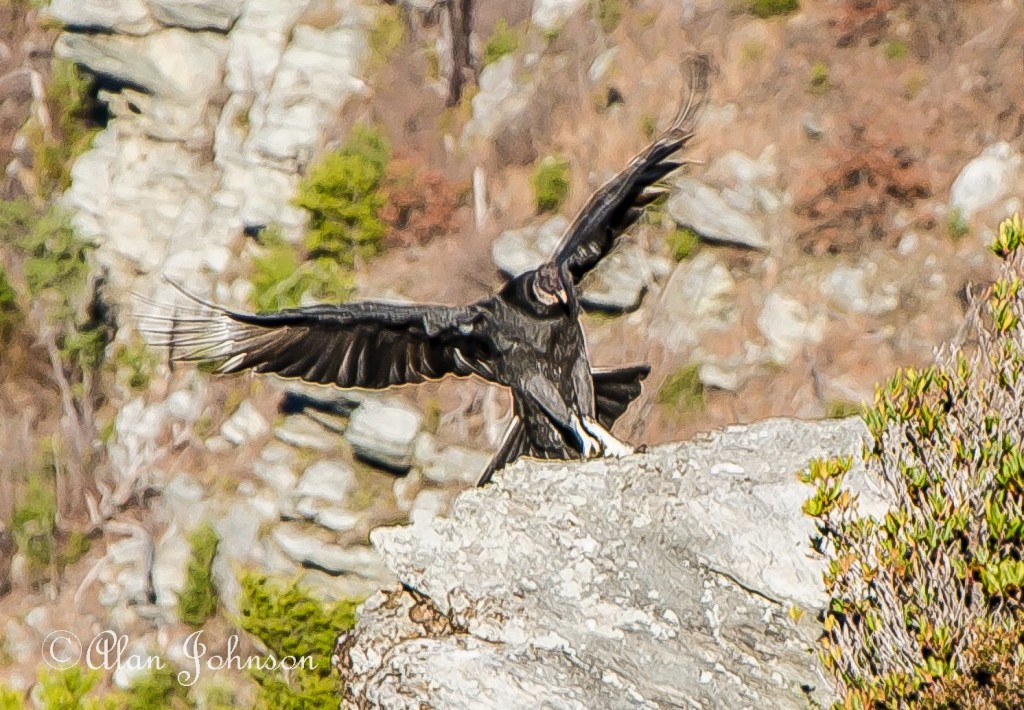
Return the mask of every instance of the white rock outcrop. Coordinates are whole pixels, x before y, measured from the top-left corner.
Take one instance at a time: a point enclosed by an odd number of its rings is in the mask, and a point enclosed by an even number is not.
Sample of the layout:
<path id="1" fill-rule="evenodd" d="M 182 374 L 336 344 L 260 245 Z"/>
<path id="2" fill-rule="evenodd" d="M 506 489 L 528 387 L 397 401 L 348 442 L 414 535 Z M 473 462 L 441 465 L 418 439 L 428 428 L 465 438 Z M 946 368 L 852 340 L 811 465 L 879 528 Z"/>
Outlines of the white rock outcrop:
<path id="1" fill-rule="evenodd" d="M 385 400 L 367 399 L 352 415 L 345 436 L 358 456 L 366 460 L 390 469 L 401 471 L 408 470 L 412 464 L 417 436 L 422 428 L 423 418 L 419 411 L 398 399 Z"/>
<path id="2" fill-rule="evenodd" d="M 778 364 L 785 364 L 794 359 L 806 345 L 821 342 L 823 335 L 825 322 L 824 315 L 812 314 L 808 308 L 798 301 L 773 291 L 765 298 L 763 307 L 757 318 L 757 327 L 767 341 L 771 358 Z"/>
<path id="3" fill-rule="evenodd" d="M 583 5 L 582 0 L 536 0 L 532 3 L 531 22 L 542 30 L 547 31 L 557 28 Z"/>
<path id="4" fill-rule="evenodd" d="M 462 494 L 448 520 L 374 531 L 370 539 L 405 587 L 382 591 L 364 603 L 356 628 L 340 637 L 333 657 L 345 680 L 345 707 L 434 708 L 602 708 L 749 707 L 801 708 L 830 702 L 830 682 L 822 675 L 812 646 L 820 631 L 812 617 L 827 603 L 821 583 L 823 564 L 808 546 L 815 525 L 800 509 L 813 490 L 795 476 L 812 458 L 859 453 L 866 432 L 860 419 L 814 422 L 779 419 L 735 427 L 622 460 L 596 460 L 575 464 L 521 461 L 496 476 L 494 485 Z M 867 510 L 884 512 L 884 503 L 860 468 L 850 474 Z M 797 625 L 787 612 L 792 605 L 812 611 Z"/>
<path id="5" fill-rule="evenodd" d="M 1001 141 L 989 146 L 977 157 L 968 162 L 956 178 L 950 190 L 949 202 L 951 207 L 961 210 L 965 217 L 970 217 L 976 212 L 1008 196 L 1019 185 L 1024 177 L 1021 171 L 1023 159 L 1008 143 Z"/>
<path id="6" fill-rule="evenodd" d="M 757 249 L 767 249 L 769 245 L 763 229 L 758 223 L 728 203 L 717 190 L 694 178 L 684 177 L 675 181 L 674 188 L 666 205 L 668 213 L 681 226 L 690 228 L 707 240 Z"/>
<path id="7" fill-rule="evenodd" d="M 333 5 L 337 21 L 329 26 L 302 24 L 303 12 L 317 4 L 312 0 L 134 0 L 127 2 L 57 0 L 49 11 L 67 26 L 56 45 L 57 54 L 106 79 L 99 98 L 107 102 L 113 118 L 74 167 L 72 185 L 64 199 L 79 233 L 97 244 L 97 261 L 108 270 L 112 293 L 164 294 L 158 277 L 165 273 L 201 293 L 209 293 L 213 281 L 229 267 L 245 230 L 278 222 L 289 237 L 297 238 L 303 223 L 303 213 L 289 203 L 302 173 L 322 145 L 325 130 L 347 99 L 366 90 L 361 74 L 367 50 L 366 29 L 372 22 L 373 10 L 350 0 L 341 0 Z"/>

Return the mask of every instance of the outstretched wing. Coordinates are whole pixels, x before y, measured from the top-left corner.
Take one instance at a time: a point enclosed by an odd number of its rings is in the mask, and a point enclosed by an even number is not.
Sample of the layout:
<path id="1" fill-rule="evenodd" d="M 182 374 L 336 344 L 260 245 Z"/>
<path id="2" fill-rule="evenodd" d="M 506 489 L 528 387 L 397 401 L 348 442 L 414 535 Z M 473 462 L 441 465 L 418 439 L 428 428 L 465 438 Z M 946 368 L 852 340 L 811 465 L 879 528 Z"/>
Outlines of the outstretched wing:
<path id="1" fill-rule="evenodd" d="M 485 374 L 489 369 L 490 344 L 478 327 L 483 314 L 473 306 L 408 305 L 366 301 L 340 305 L 317 305 L 270 313 L 252 314 L 232 311 L 188 295 L 192 302 L 188 308 L 142 317 L 157 327 L 143 328 L 154 336 L 154 344 L 170 348 L 173 360 L 212 363 L 218 373 L 232 373 L 248 369 L 321 384 L 377 389 L 394 385 L 416 383 L 449 375 Z"/>
<path id="2" fill-rule="evenodd" d="M 712 70 L 710 59 L 705 55 L 697 55 L 688 61 L 690 73 L 690 92 L 671 126 L 635 158 L 620 172 L 596 191 L 580 211 L 563 238 L 552 260 L 567 269 L 574 281 L 578 281 L 611 250 L 617 237 L 637 221 L 645 207 L 665 192 L 655 184 L 685 163 L 667 160 L 694 137 L 699 111 L 707 102 L 710 77 Z"/>

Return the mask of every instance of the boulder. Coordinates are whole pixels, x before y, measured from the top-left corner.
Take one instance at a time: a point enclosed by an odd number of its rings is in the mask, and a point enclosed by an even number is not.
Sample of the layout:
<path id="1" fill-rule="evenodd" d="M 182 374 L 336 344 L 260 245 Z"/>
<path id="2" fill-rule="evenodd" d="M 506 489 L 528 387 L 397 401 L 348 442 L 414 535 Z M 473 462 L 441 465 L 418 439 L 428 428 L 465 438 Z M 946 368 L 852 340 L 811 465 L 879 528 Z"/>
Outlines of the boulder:
<path id="1" fill-rule="evenodd" d="M 328 460 L 321 460 L 308 467 L 303 474 L 295 491 L 295 495 L 336 503 L 344 502 L 355 483 L 354 474 L 350 466 L 342 461 Z"/>
<path id="2" fill-rule="evenodd" d="M 328 541 L 328 536 L 315 531 L 309 531 L 295 523 L 285 523 L 275 529 L 271 537 L 288 558 L 301 565 L 321 570 L 331 575 L 353 574 L 372 579 L 377 579 L 386 583 L 394 578 L 383 566 L 379 554 L 370 548 L 365 546 L 343 547 Z"/>
<path id="3" fill-rule="evenodd" d="M 891 284 L 875 292 L 869 287 L 869 281 L 877 270 L 877 265 L 870 262 L 859 266 L 839 265 L 825 278 L 821 285 L 821 293 L 828 298 L 845 313 L 879 315 L 893 311 L 898 307 L 899 301 L 896 286 Z"/>
<path id="4" fill-rule="evenodd" d="M 268 461 L 264 459 L 260 459 L 253 464 L 253 472 L 258 478 L 279 493 L 288 493 L 296 486 L 297 476 L 291 467 L 285 463 Z"/>
<path id="5" fill-rule="evenodd" d="M 450 501 L 448 496 L 443 491 L 427 489 L 418 493 L 411 507 L 409 514 L 409 521 L 415 525 L 428 524 L 437 517 L 447 513 Z"/>
<path id="6" fill-rule="evenodd" d="M 289 415 L 274 431 L 275 437 L 284 443 L 296 448 L 320 451 L 336 450 L 341 442 L 340 436 L 305 415 Z"/>
<path id="7" fill-rule="evenodd" d="M 492 244 L 492 260 L 499 270 L 513 278 L 540 265 L 551 257 L 569 224 L 568 220 L 559 214 L 541 223 L 526 226 L 522 228 L 505 230 Z"/>
<path id="8" fill-rule="evenodd" d="M 712 241 L 757 249 L 766 250 L 769 245 L 762 228 L 748 216 L 728 204 L 718 191 L 694 178 L 685 177 L 677 180 L 666 206 L 669 214 L 680 226 L 692 229 L 703 238 Z"/>
<path id="9" fill-rule="evenodd" d="M 1010 194 L 1020 177 L 1022 158 L 1008 143 L 1001 141 L 986 148 L 981 155 L 968 162 L 956 178 L 950 190 L 949 202 L 951 207 L 961 210 L 965 217 L 969 217 L 979 210 L 1000 200 Z"/>
<path id="10" fill-rule="evenodd" d="M 190 545 L 177 525 L 172 525 L 157 542 L 155 546 L 151 577 L 156 604 L 164 608 L 176 608 L 180 592 L 184 587 L 186 579 L 186 569 L 191 553 Z"/>
<path id="11" fill-rule="evenodd" d="M 69 28 L 132 35 L 145 35 L 158 28 L 149 13 L 146 3 L 142 0 L 52 0 L 46 10 L 51 16 Z"/>
<path id="12" fill-rule="evenodd" d="M 227 31 L 238 18 L 246 0 L 147 0 L 154 18 L 162 24 L 168 26 L 176 26 L 194 30 L 208 30 Z"/>
<path id="13" fill-rule="evenodd" d="M 508 116 L 518 114 L 526 109 L 533 87 L 527 83 L 517 80 L 516 73 L 518 66 L 514 55 L 507 55 L 483 68 L 478 77 L 479 92 L 472 98 L 472 117 L 463 131 L 463 144 L 475 136 L 485 140 L 489 139 L 497 133 L 499 127 L 506 123 Z"/>
<path id="14" fill-rule="evenodd" d="M 729 270 L 711 250 L 705 250 L 695 256 L 678 264 L 666 284 L 658 306 L 659 312 L 657 317 L 648 319 L 651 334 L 663 342 L 669 350 L 674 351 L 698 346 L 703 332 L 733 329 L 739 317 L 734 295 L 736 284 Z"/>
<path id="15" fill-rule="evenodd" d="M 197 33 L 178 28 L 170 28 L 139 38 L 115 35 L 72 33 L 62 33 L 55 47 L 56 55 L 83 65 L 91 72 L 104 75 L 117 82 L 156 95 L 174 99 L 183 104 L 188 104 L 205 99 L 221 81 L 223 61 L 227 51 L 227 43 L 223 36 L 209 33 Z"/>
<path id="16" fill-rule="evenodd" d="M 782 204 L 782 197 L 772 190 L 777 174 L 774 159 L 776 149 L 774 145 L 769 145 L 756 160 L 737 150 L 729 151 L 717 158 L 703 176 L 703 179 L 720 188 L 722 196 L 729 205 L 747 214 L 756 214 L 760 212 L 775 212 Z"/>
<path id="17" fill-rule="evenodd" d="M 583 5 L 583 0 L 536 0 L 532 3 L 531 22 L 543 31 L 554 30 L 562 24 Z"/>
<path id="18" fill-rule="evenodd" d="M 260 438 L 270 431 L 270 426 L 266 420 L 249 400 L 242 402 L 236 411 L 222 426 L 220 432 L 224 439 L 237 446 L 249 441 Z"/>
<path id="19" fill-rule="evenodd" d="M 416 438 L 422 426 L 423 417 L 419 411 L 400 400 L 394 399 L 385 400 L 367 399 L 352 415 L 345 436 L 358 456 L 367 461 L 395 471 L 407 471 L 412 463 Z"/>
<path id="20" fill-rule="evenodd" d="M 341 508 L 331 507 L 320 510 L 317 514 L 315 520 L 318 525 L 334 532 L 343 533 L 349 532 L 355 530 L 363 524 L 364 518 L 357 513 Z"/>
<path id="21" fill-rule="evenodd" d="M 451 484 L 472 485 L 476 483 L 490 460 L 491 454 L 487 452 L 470 449 L 458 446 L 452 446 L 438 452 L 432 452 L 419 464 L 422 468 L 424 478 L 432 483 L 443 485 Z"/>
<path id="22" fill-rule="evenodd" d="M 768 342 L 770 356 L 777 364 L 784 364 L 796 357 L 807 343 L 819 343 L 823 337 L 824 317 L 812 315 L 802 303 L 774 292 L 766 297 L 761 311 L 757 319 L 757 327 Z"/>
<path id="23" fill-rule="evenodd" d="M 795 476 L 813 458 L 859 454 L 867 431 L 859 418 L 813 422 L 779 419 L 735 427 L 619 460 L 602 459 L 570 464 L 522 460 L 496 475 L 494 484 L 462 493 L 447 520 L 373 531 L 370 539 L 405 587 L 379 592 L 362 606 L 357 627 L 339 637 L 333 660 L 345 680 L 345 707 L 437 708 L 558 706 L 567 708 L 748 707 L 800 708 L 831 703 L 831 684 L 821 671 L 813 646 L 820 633 L 814 614 L 828 603 L 821 581 L 824 563 L 810 551 L 815 525 L 800 509 L 813 490 Z M 848 479 L 869 512 L 883 513 L 886 505 L 858 463 Z M 788 612 L 793 605 L 809 611 L 796 623 Z"/>
<path id="24" fill-rule="evenodd" d="M 580 283 L 580 302 L 586 307 L 613 313 L 632 311 L 639 307 L 648 287 L 654 280 L 649 256 L 638 244 L 628 242 L 617 247 L 596 266 Z"/>

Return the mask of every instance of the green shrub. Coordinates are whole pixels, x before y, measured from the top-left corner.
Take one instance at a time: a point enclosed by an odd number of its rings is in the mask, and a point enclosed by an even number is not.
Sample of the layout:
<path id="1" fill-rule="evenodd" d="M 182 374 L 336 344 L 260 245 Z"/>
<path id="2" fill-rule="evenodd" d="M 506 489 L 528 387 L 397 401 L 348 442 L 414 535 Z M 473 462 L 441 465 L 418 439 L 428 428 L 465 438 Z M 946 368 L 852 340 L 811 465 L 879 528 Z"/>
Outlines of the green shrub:
<path id="1" fill-rule="evenodd" d="M 196 706 L 189 701 L 187 688 L 178 681 L 176 671 L 170 664 L 164 663 L 163 669 L 155 666 L 146 673 L 133 678 L 129 687 L 121 696 L 119 707 L 123 710 L 187 710 Z"/>
<path id="2" fill-rule="evenodd" d="M 21 314 L 17 304 L 17 296 L 4 270 L 0 266 L 0 341 L 9 343 L 21 321 Z"/>
<path id="3" fill-rule="evenodd" d="M 78 530 L 65 534 L 59 531 L 57 523 L 57 504 L 55 496 L 55 466 L 51 453 L 45 453 L 40 466 L 29 474 L 11 518 L 10 525 L 18 550 L 25 556 L 29 578 L 34 586 L 53 579 L 54 574 L 61 575 L 68 566 L 78 561 L 90 550 L 91 540 Z"/>
<path id="4" fill-rule="evenodd" d="M 970 234 L 970 225 L 962 209 L 960 208 L 954 208 L 947 214 L 947 233 L 952 241 L 957 242 Z"/>
<path id="5" fill-rule="evenodd" d="M 767 50 L 767 46 L 764 42 L 754 41 L 748 41 L 743 44 L 741 50 L 741 56 L 744 62 L 755 64 L 759 63 L 763 58 Z"/>
<path id="6" fill-rule="evenodd" d="M 85 670 L 78 666 L 73 666 L 67 669 L 59 671 L 44 671 L 40 674 L 38 688 L 35 692 L 38 694 L 38 707 L 43 710 L 106 710 L 115 706 L 85 697 L 96 687 L 100 679 L 99 671 Z"/>
<path id="7" fill-rule="evenodd" d="M 308 294 L 318 301 L 341 302 L 348 300 L 354 290 L 354 277 L 351 270 L 327 258 L 302 261 L 297 249 L 285 241 L 276 229 L 267 229 L 261 239 L 261 253 L 254 257 L 252 303 L 257 312 L 275 311 L 299 306 L 304 295 Z"/>
<path id="8" fill-rule="evenodd" d="M 859 414 L 861 411 L 861 406 L 857 403 L 846 400 L 831 400 L 826 403 L 826 418 L 833 419 L 838 419 L 845 418 Z"/>
<path id="9" fill-rule="evenodd" d="M 625 9 L 623 0 L 592 0 L 592 4 L 594 15 L 598 22 L 603 32 L 610 33 L 616 29 L 621 22 L 625 12 Z"/>
<path id="10" fill-rule="evenodd" d="M 57 512 L 52 480 L 47 480 L 41 473 L 33 473 L 29 478 L 23 492 L 22 499 L 14 509 L 10 524 L 18 550 L 26 557 L 29 577 L 35 585 L 47 580 L 57 556 L 56 523 Z"/>
<path id="11" fill-rule="evenodd" d="M 297 307 L 306 294 L 318 301 L 341 302 L 351 297 L 355 282 L 353 270 L 359 260 L 371 258 L 382 252 L 388 226 L 380 214 L 387 201 L 382 189 L 391 156 L 390 146 L 378 128 L 356 126 L 342 148 L 323 157 L 300 186 L 295 204 L 309 212 L 309 224 L 304 243 L 306 258 L 294 247 L 286 242 L 278 229 L 273 226 L 263 231 L 260 251 L 253 259 L 253 306 L 261 312 Z"/>
<path id="12" fill-rule="evenodd" d="M 668 234 L 668 240 L 669 249 L 674 259 L 678 262 L 689 258 L 695 254 L 699 249 L 701 244 L 699 236 L 694 230 L 688 227 L 678 227 Z"/>
<path id="13" fill-rule="evenodd" d="M 1004 259 L 1001 272 L 988 295 L 975 299 L 968 314 L 970 350 L 957 343 L 942 352 L 935 364 L 923 369 L 902 369 L 877 391 L 874 402 L 863 414 L 872 440 L 863 452 L 866 469 L 883 482 L 891 508 L 881 519 L 860 513 L 857 499 L 843 486 L 852 458 L 813 462 L 802 477 L 817 486 L 803 510 L 818 521 L 814 547 L 827 558 L 825 585 L 831 600 L 825 616 L 821 650 L 825 664 L 843 686 L 842 708 L 894 708 L 1021 707 L 1024 700 L 1024 562 L 1020 561 L 1024 532 L 1024 314 L 1024 254 L 1020 248 L 1024 227 L 1018 216 L 1003 223 L 992 250 Z"/>
<path id="14" fill-rule="evenodd" d="M 649 114 L 645 113 L 640 115 L 640 121 L 639 130 L 646 140 L 653 140 L 657 132 L 657 124 L 655 118 Z"/>
<path id="15" fill-rule="evenodd" d="M 30 704 L 25 700 L 24 694 L 0 686 L 0 710 L 27 710 L 32 707 L 38 707 L 42 710 L 189 710 L 196 706 L 188 700 L 186 688 L 179 683 L 171 666 L 167 665 L 162 669 L 154 668 L 148 673 L 134 678 L 127 690 L 99 696 L 92 694 L 100 682 L 100 673 L 96 670 L 84 670 L 79 665 L 57 671 L 44 670 L 39 676 L 38 688 L 34 693 L 38 698 L 38 706 Z"/>
<path id="16" fill-rule="evenodd" d="M 148 389 L 152 379 L 152 374 L 157 362 L 155 357 L 143 340 L 136 339 L 131 342 L 120 345 L 114 352 L 113 361 L 117 369 L 124 373 L 125 383 L 132 391 L 144 391 Z"/>
<path id="17" fill-rule="evenodd" d="M 924 74 L 918 73 L 914 73 L 905 79 L 903 95 L 906 99 L 911 100 L 917 97 L 927 84 L 927 78 Z"/>
<path id="18" fill-rule="evenodd" d="M 536 209 L 538 213 L 557 211 L 562 205 L 568 195 L 570 186 L 568 161 L 561 157 L 548 156 L 541 161 L 534 171 L 532 178 L 532 184 L 534 189 Z"/>
<path id="19" fill-rule="evenodd" d="M 89 148 L 93 138 L 101 129 L 90 120 L 91 103 L 88 97 L 93 81 L 82 73 L 74 63 L 66 60 L 54 60 L 51 66 L 51 78 L 47 90 L 46 97 L 56 135 L 53 140 L 44 139 L 40 128 L 35 143 L 36 170 L 44 196 L 67 189 L 71 182 L 70 170 L 75 159 Z"/>
<path id="20" fill-rule="evenodd" d="M 312 258 L 326 258 L 351 269 L 357 259 L 371 258 L 382 251 L 386 225 L 378 214 L 385 201 L 380 189 L 390 157 L 390 147 L 378 129 L 359 126 L 353 130 L 349 140 L 343 148 L 327 155 L 315 166 L 300 186 L 295 204 L 309 211 L 309 226 L 306 238 L 306 245 Z"/>
<path id="21" fill-rule="evenodd" d="M 405 29 L 400 8 L 396 6 L 378 5 L 374 24 L 369 33 L 368 40 L 371 53 L 371 63 L 375 68 L 379 68 L 387 63 L 391 56 L 401 45 L 405 35 Z"/>
<path id="22" fill-rule="evenodd" d="M 798 11 L 800 7 L 799 0 L 746 0 L 746 10 L 760 18 L 765 18 L 790 14 Z"/>
<path id="23" fill-rule="evenodd" d="M 308 288 L 308 284 L 303 278 L 301 270 L 302 263 L 297 250 L 282 238 L 279 230 L 269 227 L 260 235 L 261 251 L 253 258 L 252 297 L 253 306 L 257 312 L 266 312 L 297 307 Z"/>
<path id="24" fill-rule="evenodd" d="M 206 688 L 200 707 L 206 710 L 234 710 L 239 707 L 239 702 L 233 690 L 229 687 L 221 685 L 211 685 Z"/>
<path id="25" fill-rule="evenodd" d="M 213 580 L 212 567 L 219 543 L 219 537 L 210 524 L 203 524 L 190 534 L 189 541 L 191 552 L 186 571 L 186 580 L 179 597 L 178 614 L 183 622 L 194 627 L 200 627 L 216 613 L 219 605 L 217 591 Z"/>
<path id="26" fill-rule="evenodd" d="M 519 34 L 509 26 L 504 18 L 500 18 L 496 23 L 484 47 L 482 61 L 484 66 L 494 63 L 503 57 L 513 53 L 519 48 L 521 41 Z"/>
<path id="27" fill-rule="evenodd" d="M 809 82 L 809 92 L 816 95 L 825 95 L 831 88 L 830 70 L 828 64 L 823 61 L 817 61 L 812 65 Z"/>
<path id="28" fill-rule="evenodd" d="M 906 43 L 901 41 L 893 41 L 886 44 L 885 49 L 885 55 L 890 60 L 898 60 L 906 58 L 908 55 L 909 51 Z"/>
<path id="29" fill-rule="evenodd" d="M 48 319 L 58 330 L 58 345 L 66 362 L 82 370 L 95 369 L 102 361 L 110 333 L 106 325 L 87 315 L 81 317 L 82 305 L 93 297 L 89 290 L 90 268 L 88 258 L 91 247 L 74 233 L 66 213 L 54 206 L 44 211 L 36 208 L 27 200 L 0 201 L 0 240 L 22 258 L 22 269 L 29 298 L 45 302 Z"/>
<path id="30" fill-rule="evenodd" d="M 280 672 L 253 670 L 252 674 L 259 687 L 256 707 L 262 710 L 332 710 L 338 706 L 341 690 L 340 682 L 331 672 L 330 658 L 337 635 L 355 625 L 355 610 L 359 602 L 351 600 L 325 604 L 313 598 L 296 583 L 285 584 L 258 574 L 246 574 L 242 579 L 242 596 L 240 606 L 240 624 L 244 630 L 258 638 L 278 660 L 289 656 L 296 658 L 309 657 L 317 667 L 297 667 L 287 679 Z"/>
<path id="31" fill-rule="evenodd" d="M 17 660 L 11 648 L 8 636 L 6 631 L 0 633 L 0 669 L 9 667 L 14 664 Z"/>
<path id="32" fill-rule="evenodd" d="M 699 378 L 699 366 L 695 364 L 689 364 L 668 377 L 659 389 L 657 396 L 658 403 L 665 405 L 680 413 L 684 413 L 702 408 L 704 404 L 704 387 Z"/>
<path id="33" fill-rule="evenodd" d="M 0 710 L 27 710 L 25 698 L 23 693 L 14 690 L 0 684 Z"/>

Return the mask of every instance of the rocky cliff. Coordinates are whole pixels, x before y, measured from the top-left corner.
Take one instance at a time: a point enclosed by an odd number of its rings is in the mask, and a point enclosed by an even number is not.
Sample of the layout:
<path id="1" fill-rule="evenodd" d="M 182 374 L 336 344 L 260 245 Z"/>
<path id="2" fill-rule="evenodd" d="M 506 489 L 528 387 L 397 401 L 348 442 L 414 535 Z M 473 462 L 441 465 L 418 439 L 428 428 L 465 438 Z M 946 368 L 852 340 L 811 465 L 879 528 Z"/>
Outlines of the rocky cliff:
<path id="1" fill-rule="evenodd" d="M 825 603 L 821 582 L 822 563 L 808 549 L 813 523 L 800 510 L 810 490 L 795 475 L 812 458 L 859 453 L 865 432 L 859 419 L 814 422 L 780 419 L 727 429 L 622 460 L 597 460 L 575 465 L 521 461 L 497 477 L 494 485 L 462 494 L 449 517 L 426 524 L 375 530 L 372 541 L 404 586 L 377 593 L 363 605 L 357 628 L 339 638 L 334 659 L 346 681 L 347 707 L 435 708 L 655 708 L 659 707 L 804 708 L 831 698 L 830 684 L 820 672 L 812 649 L 818 630 L 814 617 Z M 868 506 L 882 504 L 872 483 L 856 471 L 854 487 Z"/>
<path id="2" fill-rule="evenodd" d="M 173 3 L 155 2 L 104 3 L 57 0 L 49 11 L 67 26 L 55 49 L 57 55 L 74 61 L 101 78 L 100 100 L 108 105 L 112 119 L 91 150 L 77 161 L 66 203 L 74 212 L 78 234 L 99 244 L 98 259 L 111 271 L 115 293 L 135 289 L 149 294 L 156 288 L 147 274 L 167 274 L 203 292 L 227 271 L 245 230 L 277 223 L 294 238 L 303 223 L 303 212 L 289 204 L 302 171 L 322 145 L 325 129 L 348 98 L 366 88 L 360 74 L 368 49 L 364 31 L 373 18 L 373 9 L 354 2 L 334 3 L 319 13 L 315 3 L 268 0 Z"/>

